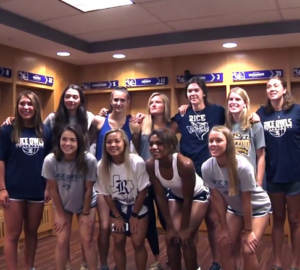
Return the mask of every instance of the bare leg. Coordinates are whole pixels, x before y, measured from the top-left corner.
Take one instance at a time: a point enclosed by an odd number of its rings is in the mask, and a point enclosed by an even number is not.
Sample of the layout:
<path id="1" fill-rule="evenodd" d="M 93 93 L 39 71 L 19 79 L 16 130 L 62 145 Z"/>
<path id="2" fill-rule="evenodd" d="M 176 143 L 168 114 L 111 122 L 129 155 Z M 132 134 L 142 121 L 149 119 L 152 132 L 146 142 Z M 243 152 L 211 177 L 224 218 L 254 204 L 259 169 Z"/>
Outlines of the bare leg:
<path id="1" fill-rule="evenodd" d="M 167 245 L 167 254 L 169 259 L 169 263 L 171 270 L 181 270 L 181 249 L 179 244 L 170 243 L 168 244 Z M 170 200 L 168 201 L 170 212 L 170 214 L 172 218 L 174 227 L 176 231 L 178 231 L 180 227 L 181 220 L 182 204 L 175 200 Z"/>
<path id="2" fill-rule="evenodd" d="M 198 202 L 199 201 L 194 201 L 192 205 L 191 215 L 189 229 L 190 227 L 191 234 L 194 240 L 194 244 L 195 245 L 191 246 L 182 247 L 183 255 L 185 263 L 186 269 L 189 270 L 195 270 L 198 268 L 197 257 L 197 249 L 196 251 L 198 237 L 196 237 L 198 234 L 198 230 L 206 214 L 208 207 L 208 203 Z"/>
<path id="3" fill-rule="evenodd" d="M 284 225 L 286 217 L 286 210 L 285 206 L 286 206 L 285 194 L 283 193 L 269 193 L 269 198 L 270 196 L 273 212 L 273 222 L 272 235 L 272 239 L 274 258 L 274 265 L 280 267 L 282 267 L 282 250 L 284 239 Z"/>
<path id="4" fill-rule="evenodd" d="M 113 232 L 112 235 L 114 242 L 114 248 L 113 253 L 116 266 L 118 270 L 126 270 L 126 255 L 125 251 L 126 241 L 126 237 L 125 233 L 121 233 Z M 115 218 L 111 218 L 111 224 L 115 222 Z"/>
<path id="5" fill-rule="evenodd" d="M 292 268 L 299 268 L 300 266 L 300 194 L 296 194 L 298 195 L 288 196 L 286 197 L 288 214 L 288 219 L 290 227 L 291 235 L 292 253 L 293 257 L 291 265 Z"/>
<path id="6" fill-rule="evenodd" d="M 94 227 L 89 227 L 84 224 L 79 224 L 79 228 L 81 240 L 81 243 L 84 249 L 84 253 L 86 254 L 86 257 L 89 267 L 90 270 L 97 270 L 97 254 L 96 249 L 94 245 L 93 239 Z M 94 220 L 95 220 L 96 208 L 91 208 L 90 211 L 90 218 Z M 79 216 L 79 222 L 80 220 L 82 216 Z"/>
<path id="7" fill-rule="evenodd" d="M 219 224 L 218 217 L 216 212 L 212 203 L 210 203 L 208 207 L 208 209 L 207 213 L 205 217 L 205 221 L 207 229 L 209 243 L 213 260 L 213 262 L 220 263 L 220 251 L 218 247 L 218 237 L 220 229 Z"/>
<path id="8" fill-rule="evenodd" d="M 24 224 L 25 242 L 25 269 L 30 269 L 34 267 L 34 262 L 36 251 L 37 246 L 38 238 L 37 232 L 42 220 L 44 207 L 44 202 L 40 203 L 30 202 L 26 202 L 26 207 Z"/>
<path id="9" fill-rule="evenodd" d="M 4 242 L 4 253 L 6 265 L 6 270 L 18 270 L 17 264 L 18 260 L 18 244 L 19 238 L 21 234 L 23 226 L 23 222 L 25 211 L 25 201 L 17 201 L 9 200 L 9 208 L 2 208 L 4 213 L 4 220 L 6 231 Z"/>
<path id="10" fill-rule="evenodd" d="M 148 254 L 145 245 L 145 239 L 147 234 L 148 224 L 148 215 L 138 220 L 139 221 L 139 225 L 138 230 L 136 234 L 132 234 L 131 237 L 132 244 L 135 252 L 135 258 L 136 266 L 137 270 L 145 270 L 146 267 Z"/>
<path id="11" fill-rule="evenodd" d="M 98 198 L 97 203 L 97 207 L 99 219 L 99 224 L 98 245 L 98 249 L 101 265 L 102 267 L 108 265 L 107 261 L 108 257 L 110 243 L 111 223 L 110 224 L 109 208 L 106 203 L 104 199 L 103 195 L 98 195 L 97 198 Z"/>
<path id="12" fill-rule="evenodd" d="M 56 270 L 65 270 L 68 258 L 68 248 L 70 240 L 71 231 L 72 225 L 72 219 L 73 215 L 70 213 L 65 212 L 65 218 L 67 219 L 67 223 L 63 228 L 61 232 L 57 232 L 56 237 L 56 247 L 55 254 L 56 266 Z M 54 214 L 57 215 L 57 211 L 54 211 Z"/>
<path id="13" fill-rule="evenodd" d="M 227 239 L 223 239 L 225 238 L 219 240 L 219 244 L 222 260 L 222 269 L 227 270 L 236 270 L 237 265 L 235 256 L 234 251 L 236 243 L 240 237 L 243 227 L 244 222 L 243 221 L 243 217 L 227 212 L 226 214 L 227 226 L 228 226 L 231 243 L 229 243 Z"/>
<path id="14" fill-rule="evenodd" d="M 246 243 L 242 244 L 243 249 L 244 265 L 244 269 L 247 270 L 258 270 L 260 269 L 259 264 L 256 253 L 253 253 L 249 247 Z M 256 217 L 252 219 L 252 229 L 259 243 L 264 233 L 269 221 L 269 213 L 268 215 L 261 217 Z"/>

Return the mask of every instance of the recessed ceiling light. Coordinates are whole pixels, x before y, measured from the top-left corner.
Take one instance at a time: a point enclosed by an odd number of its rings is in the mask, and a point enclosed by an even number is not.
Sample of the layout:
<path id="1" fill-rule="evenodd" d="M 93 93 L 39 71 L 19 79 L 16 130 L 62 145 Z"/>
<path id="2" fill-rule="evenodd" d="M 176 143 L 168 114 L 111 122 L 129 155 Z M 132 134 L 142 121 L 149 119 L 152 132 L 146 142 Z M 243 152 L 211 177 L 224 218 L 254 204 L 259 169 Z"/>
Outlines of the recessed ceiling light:
<path id="1" fill-rule="evenodd" d="M 70 56 L 70 53 L 68 52 L 57 52 L 57 55 L 60 56 L 65 57 Z"/>
<path id="2" fill-rule="evenodd" d="M 130 0 L 82 0 L 60 0 L 63 2 L 83 12 L 88 12 L 102 9 L 106 9 L 116 7 L 129 5 L 134 4 L 134 2 Z"/>
<path id="3" fill-rule="evenodd" d="M 224 43 L 223 46 L 225 48 L 233 48 L 237 47 L 237 43 L 234 43 L 230 42 L 228 43 Z"/>
<path id="4" fill-rule="evenodd" d="M 124 58 L 127 56 L 123 54 L 115 54 L 114 53 L 113 58 L 120 59 Z"/>

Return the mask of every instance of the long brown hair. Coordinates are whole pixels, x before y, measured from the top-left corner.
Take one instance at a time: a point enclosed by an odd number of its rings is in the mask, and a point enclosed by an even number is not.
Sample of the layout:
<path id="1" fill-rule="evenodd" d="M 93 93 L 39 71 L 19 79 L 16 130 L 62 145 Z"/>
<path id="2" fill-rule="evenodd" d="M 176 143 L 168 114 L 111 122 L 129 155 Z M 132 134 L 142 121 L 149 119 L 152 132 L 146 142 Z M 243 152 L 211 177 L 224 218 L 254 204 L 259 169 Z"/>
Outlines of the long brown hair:
<path id="1" fill-rule="evenodd" d="M 283 111 L 287 111 L 293 107 L 296 102 L 295 101 L 291 94 L 287 89 L 287 83 L 283 78 L 275 76 L 276 77 L 272 77 L 268 82 L 268 84 L 270 80 L 275 79 L 280 81 L 284 89 L 286 89 L 286 93 L 284 94 L 283 95 L 283 100 L 282 109 Z M 274 112 L 274 109 L 269 99 L 268 99 L 265 105 L 267 115 L 268 114 L 270 114 Z"/>
<path id="2" fill-rule="evenodd" d="M 88 172 L 88 167 L 87 162 L 85 158 L 85 150 L 86 150 L 84 137 L 81 131 L 81 127 L 77 124 L 75 126 L 71 125 L 68 125 L 62 129 L 60 131 L 55 142 L 54 148 L 53 152 L 57 161 L 62 161 L 64 154 L 62 150 L 61 151 L 60 141 L 62 136 L 65 131 L 70 131 L 74 133 L 77 141 L 77 148 L 75 160 L 76 168 L 77 173 L 82 173 L 84 177 L 85 178 Z"/>
<path id="3" fill-rule="evenodd" d="M 238 188 L 237 167 L 236 151 L 235 147 L 234 140 L 233 136 L 231 132 L 227 127 L 223 126 L 214 126 L 210 132 L 210 133 L 213 131 L 222 133 L 225 136 L 226 140 L 226 148 L 225 152 L 226 158 L 226 166 L 228 171 L 229 181 L 229 196 L 234 196 L 238 194 Z"/>
<path id="4" fill-rule="evenodd" d="M 18 143 L 21 135 L 21 133 L 24 127 L 24 122 L 22 117 L 20 116 L 18 107 L 20 102 L 23 97 L 27 97 L 31 101 L 35 111 L 35 115 L 34 115 L 32 120 L 35 130 L 36 136 L 41 140 L 43 140 L 43 122 L 41 116 L 41 107 L 40 102 L 38 96 L 34 93 L 30 91 L 23 91 L 18 97 L 16 103 L 14 116 L 15 118 L 13 124 L 12 141 L 16 143 Z"/>

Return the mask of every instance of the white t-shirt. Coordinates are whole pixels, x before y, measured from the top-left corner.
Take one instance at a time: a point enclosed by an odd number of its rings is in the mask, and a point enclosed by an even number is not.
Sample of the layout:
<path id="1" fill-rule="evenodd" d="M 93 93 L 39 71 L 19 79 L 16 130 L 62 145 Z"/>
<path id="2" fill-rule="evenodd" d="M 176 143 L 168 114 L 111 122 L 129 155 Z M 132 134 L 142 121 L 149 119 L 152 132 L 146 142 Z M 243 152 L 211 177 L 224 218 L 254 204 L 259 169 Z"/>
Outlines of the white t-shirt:
<path id="1" fill-rule="evenodd" d="M 99 161 L 97 167 L 98 180 L 95 186 L 97 192 L 104 195 L 111 195 L 113 200 L 119 201 L 119 202 L 126 207 L 122 207 L 122 212 L 126 211 L 128 205 L 134 205 L 134 204 L 139 192 L 143 190 L 150 185 L 149 177 L 147 172 L 145 163 L 143 159 L 139 156 L 134 154 L 130 154 L 131 173 L 128 173 L 128 169 L 126 168 L 125 164 L 117 165 L 112 163 L 110 170 L 110 181 L 109 188 L 105 183 L 105 182 L 99 174 L 99 170 L 100 166 L 102 160 Z M 147 208 L 144 204 L 139 214 L 141 215 L 147 212 Z"/>

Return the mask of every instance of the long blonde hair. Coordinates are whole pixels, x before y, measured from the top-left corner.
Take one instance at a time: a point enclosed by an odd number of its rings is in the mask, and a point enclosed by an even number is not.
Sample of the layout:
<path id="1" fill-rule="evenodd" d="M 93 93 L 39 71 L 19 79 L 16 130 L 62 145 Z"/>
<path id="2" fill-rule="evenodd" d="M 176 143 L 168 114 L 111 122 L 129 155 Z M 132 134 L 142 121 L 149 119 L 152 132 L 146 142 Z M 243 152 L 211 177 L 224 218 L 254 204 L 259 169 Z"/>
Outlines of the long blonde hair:
<path id="1" fill-rule="evenodd" d="M 225 136 L 226 140 L 226 148 L 225 152 L 226 158 L 226 166 L 228 171 L 229 181 L 229 196 L 234 196 L 238 194 L 238 188 L 237 167 L 236 151 L 233 136 L 231 132 L 227 127 L 223 126 L 214 126 L 210 132 L 214 131 L 222 133 Z"/>
<path id="2" fill-rule="evenodd" d="M 164 94 L 158 92 L 154 92 L 150 97 L 147 104 L 147 113 L 144 120 L 143 119 L 142 130 L 142 134 L 148 135 L 152 132 L 153 128 L 153 117 L 150 113 L 150 105 L 152 98 L 156 97 L 154 96 L 159 96 L 162 98 L 164 105 L 164 120 L 167 122 L 171 121 L 170 120 L 170 103 L 168 97 Z"/>
<path id="3" fill-rule="evenodd" d="M 103 140 L 102 155 L 101 163 L 99 167 L 99 170 L 98 175 L 101 175 L 101 178 L 107 190 L 110 190 L 110 186 L 111 178 L 110 171 L 113 161 L 111 155 L 107 152 L 106 147 L 107 138 L 109 134 L 114 133 L 120 133 L 124 143 L 124 149 L 122 155 L 124 159 L 124 164 L 127 171 L 127 179 L 129 179 L 132 174 L 131 160 L 130 153 L 130 144 L 127 136 L 123 129 L 112 129 L 107 132 L 106 133 Z"/>
<path id="4" fill-rule="evenodd" d="M 228 104 L 230 97 L 231 93 L 233 92 L 237 94 L 242 98 L 245 103 L 245 107 L 243 109 L 241 113 L 241 120 L 242 118 L 241 125 L 241 129 L 244 130 L 248 130 L 251 126 L 250 119 L 249 121 L 250 109 L 250 100 L 248 95 L 246 91 L 243 89 L 239 87 L 238 87 L 231 89 L 227 97 L 226 103 L 227 101 L 226 114 L 226 127 L 227 127 L 231 130 L 234 123 L 234 120 L 232 115 L 228 108 Z"/>
<path id="5" fill-rule="evenodd" d="M 43 122 L 41 116 L 41 105 L 38 96 L 34 93 L 30 91 L 25 91 L 19 94 L 16 102 L 15 111 L 14 115 L 15 117 L 13 124 L 14 128 L 12 134 L 12 141 L 16 143 L 18 143 L 21 135 L 22 130 L 24 126 L 22 117 L 20 116 L 18 107 L 20 102 L 23 97 L 27 97 L 31 101 L 35 111 L 35 115 L 33 117 L 32 121 L 35 129 L 36 135 L 39 139 L 41 142 L 43 139 Z"/>

